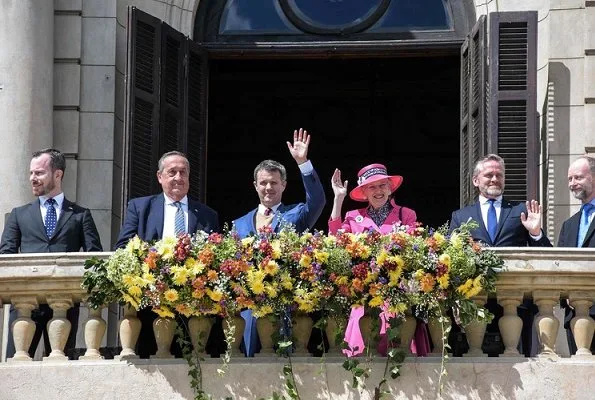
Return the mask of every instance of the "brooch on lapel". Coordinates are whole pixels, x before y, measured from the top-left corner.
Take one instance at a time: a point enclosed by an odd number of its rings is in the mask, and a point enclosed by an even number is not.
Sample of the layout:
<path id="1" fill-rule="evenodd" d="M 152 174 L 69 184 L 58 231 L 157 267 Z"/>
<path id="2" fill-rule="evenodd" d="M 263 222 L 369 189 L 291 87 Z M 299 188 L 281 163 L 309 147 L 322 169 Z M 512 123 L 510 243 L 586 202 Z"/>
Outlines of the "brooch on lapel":
<path id="1" fill-rule="evenodd" d="M 356 215 L 355 221 L 358 223 L 362 223 L 364 219 L 363 216 L 359 215 L 357 217 Z"/>

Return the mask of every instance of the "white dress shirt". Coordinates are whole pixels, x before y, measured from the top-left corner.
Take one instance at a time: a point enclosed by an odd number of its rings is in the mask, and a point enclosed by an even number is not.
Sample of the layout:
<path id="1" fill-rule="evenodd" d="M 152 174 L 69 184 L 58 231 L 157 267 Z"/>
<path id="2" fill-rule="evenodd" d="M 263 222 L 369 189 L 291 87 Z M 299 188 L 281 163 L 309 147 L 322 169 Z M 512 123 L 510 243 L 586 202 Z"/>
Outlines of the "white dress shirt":
<path id="1" fill-rule="evenodd" d="M 175 201 L 171 199 L 164 193 L 165 200 L 164 205 L 164 221 L 162 237 L 175 236 L 175 215 L 177 210 L 177 206 L 175 205 Z M 184 214 L 185 222 L 185 229 L 188 233 L 188 199 L 185 195 L 184 198 L 180 200 Z"/>
<path id="2" fill-rule="evenodd" d="M 56 211 L 56 221 L 59 221 L 62 211 L 62 207 L 65 197 L 63 192 L 53 197 L 56 202 L 54 206 Z M 40 208 L 42 219 L 45 226 L 45 222 L 47 211 L 47 207 L 45 203 L 50 197 L 48 196 L 39 196 Z"/>

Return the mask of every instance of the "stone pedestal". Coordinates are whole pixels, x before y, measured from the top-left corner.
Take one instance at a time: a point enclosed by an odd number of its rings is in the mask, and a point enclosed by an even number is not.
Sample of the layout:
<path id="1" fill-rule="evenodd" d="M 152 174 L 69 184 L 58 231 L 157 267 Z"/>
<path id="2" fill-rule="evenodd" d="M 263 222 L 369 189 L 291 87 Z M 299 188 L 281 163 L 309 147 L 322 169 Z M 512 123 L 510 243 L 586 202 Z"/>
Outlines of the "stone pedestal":
<path id="1" fill-rule="evenodd" d="M 570 292 L 569 298 L 570 304 L 575 310 L 575 316 L 571 321 L 570 325 L 576 343 L 577 349 L 576 354 L 572 357 L 593 357 L 590 348 L 595 329 L 595 323 L 588 313 L 593 304 L 593 300 L 595 293 L 587 292 Z"/>
<path id="2" fill-rule="evenodd" d="M 207 316 L 194 316 L 189 319 L 188 323 L 188 327 L 191 340 L 194 352 L 200 356 L 204 357 L 206 356 L 205 349 L 207 341 L 213 322 L 212 318 Z"/>
<path id="3" fill-rule="evenodd" d="M 99 350 L 101 342 L 106 330 L 106 322 L 101 317 L 101 309 L 95 309 L 89 308 L 89 318 L 85 324 L 84 333 L 85 342 L 87 349 L 84 355 L 78 358 L 82 360 L 99 360 L 105 358 L 100 354 Z"/>
<path id="4" fill-rule="evenodd" d="M 174 358 L 170 351 L 170 349 L 173 339 L 175 331 L 176 325 L 177 325 L 175 320 L 171 318 L 167 318 L 157 317 L 153 322 L 153 328 L 157 345 L 157 350 L 156 354 L 151 356 L 151 358 Z"/>
<path id="5" fill-rule="evenodd" d="M 73 302 L 71 296 L 47 296 L 48 305 L 53 309 L 53 318 L 48 322 L 47 327 L 50 345 L 52 350 L 49 356 L 44 358 L 44 360 L 58 361 L 65 361 L 69 358 L 65 355 L 64 350 L 71 328 L 71 324 L 66 317 L 67 310 L 73 306 Z"/>
<path id="6" fill-rule="evenodd" d="M 23 296 L 21 297 L 15 297 L 11 299 L 12 305 L 16 308 L 18 317 L 11 325 L 15 349 L 15 355 L 6 361 L 32 361 L 32 359 L 29 355 L 28 351 L 32 341 L 33 336 L 35 332 L 35 323 L 31 318 L 31 312 L 38 307 L 36 296 Z"/>
<path id="7" fill-rule="evenodd" d="M 502 356 L 520 357 L 521 355 L 517 349 L 522 331 L 523 320 L 517 315 L 517 307 L 520 305 L 523 298 L 523 291 L 502 291 L 498 293 L 498 302 L 504 309 L 503 315 L 498 322 L 499 327 L 505 349 Z"/>
<path id="8" fill-rule="evenodd" d="M 119 332 L 122 349 L 119 355 L 114 358 L 120 360 L 128 358 L 138 358 L 135 352 L 135 347 L 140 333 L 141 323 L 137 316 L 136 310 L 130 306 L 124 306 L 124 318 L 121 320 Z"/>
<path id="9" fill-rule="evenodd" d="M 553 357 L 557 357 L 555 350 L 555 343 L 560 323 L 553 313 L 553 308 L 555 304 L 559 303 L 560 295 L 560 291 L 542 290 L 535 290 L 533 294 L 534 301 L 537 305 L 539 309 L 539 313 L 535 319 L 535 326 L 537 327 L 538 337 L 540 344 L 540 349 L 539 356 Z"/>

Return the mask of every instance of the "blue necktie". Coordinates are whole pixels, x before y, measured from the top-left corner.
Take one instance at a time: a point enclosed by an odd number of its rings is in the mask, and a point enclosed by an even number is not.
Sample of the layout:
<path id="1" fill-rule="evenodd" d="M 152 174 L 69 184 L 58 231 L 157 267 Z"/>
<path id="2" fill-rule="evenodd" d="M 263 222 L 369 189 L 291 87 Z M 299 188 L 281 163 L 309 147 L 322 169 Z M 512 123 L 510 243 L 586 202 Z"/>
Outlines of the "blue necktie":
<path id="1" fill-rule="evenodd" d="M 45 222 L 45 228 L 48 238 L 51 238 L 53 235 L 56 227 L 57 219 L 57 214 L 54 205 L 57 202 L 52 198 L 45 200 L 46 211 Z"/>
<path id="2" fill-rule="evenodd" d="M 587 203 L 582 205 L 581 210 L 582 212 L 579 227 L 578 237 L 577 243 L 577 247 L 582 247 L 586 235 L 589 228 L 589 217 L 591 212 L 595 207 L 592 203 Z"/>
<path id="3" fill-rule="evenodd" d="M 491 239 L 492 243 L 494 242 L 496 236 L 497 228 L 497 223 L 498 225 L 497 219 L 496 210 L 494 205 L 495 199 L 488 199 L 489 203 L 490 203 L 487 215 L 487 229 Z"/>
<path id="4" fill-rule="evenodd" d="M 185 224 L 185 219 L 184 212 L 182 207 L 182 203 L 178 201 L 177 201 L 173 203 L 177 208 L 175 215 L 175 219 L 174 232 L 176 237 L 180 235 L 181 234 L 186 233 Z"/>

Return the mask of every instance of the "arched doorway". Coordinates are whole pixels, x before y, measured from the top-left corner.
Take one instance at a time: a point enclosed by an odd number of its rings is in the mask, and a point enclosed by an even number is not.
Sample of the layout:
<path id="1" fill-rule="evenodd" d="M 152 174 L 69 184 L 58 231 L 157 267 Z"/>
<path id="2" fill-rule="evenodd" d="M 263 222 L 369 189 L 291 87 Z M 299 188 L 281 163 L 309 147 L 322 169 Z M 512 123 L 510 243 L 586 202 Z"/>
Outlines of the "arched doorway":
<path id="1" fill-rule="evenodd" d="M 470 26 L 463 2 L 435 0 L 410 2 L 386 1 L 320 2 L 278 0 L 253 2 L 233 0 L 225 2 L 202 2 L 198 12 L 194 38 L 209 50 L 209 69 L 207 172 L 207 201 L 218 209 L 222 221 L 231 221 L 256 206 L 257 200 L 252 183 L 253 168 L 264 158 L 273 158 L 288 166 L 288 188 L 283 196 L 286 203 L 303 201 L 304 193 L 297 168 L 287 152 L 285 141 L 290 139 L 293 129 L 303 127 L 312 132 L 311 158 L 326 188 L 327 205 L 316 227 L 325 230 L 332 203 L 332 192 L 329 182 L 334 169 L 339 167 L 353 188 L 359 168 L 373 162 L 384 162 L 391 173 L 403 175 L 406 180 L 396 195 L 397 202 L 417 210 L 419 221 L 433 226 L 442 225 L 459 205 L 459 121 L 460 47 Z M 351 201 L 345 203 L 345 211 L 362 205 Z"/>

